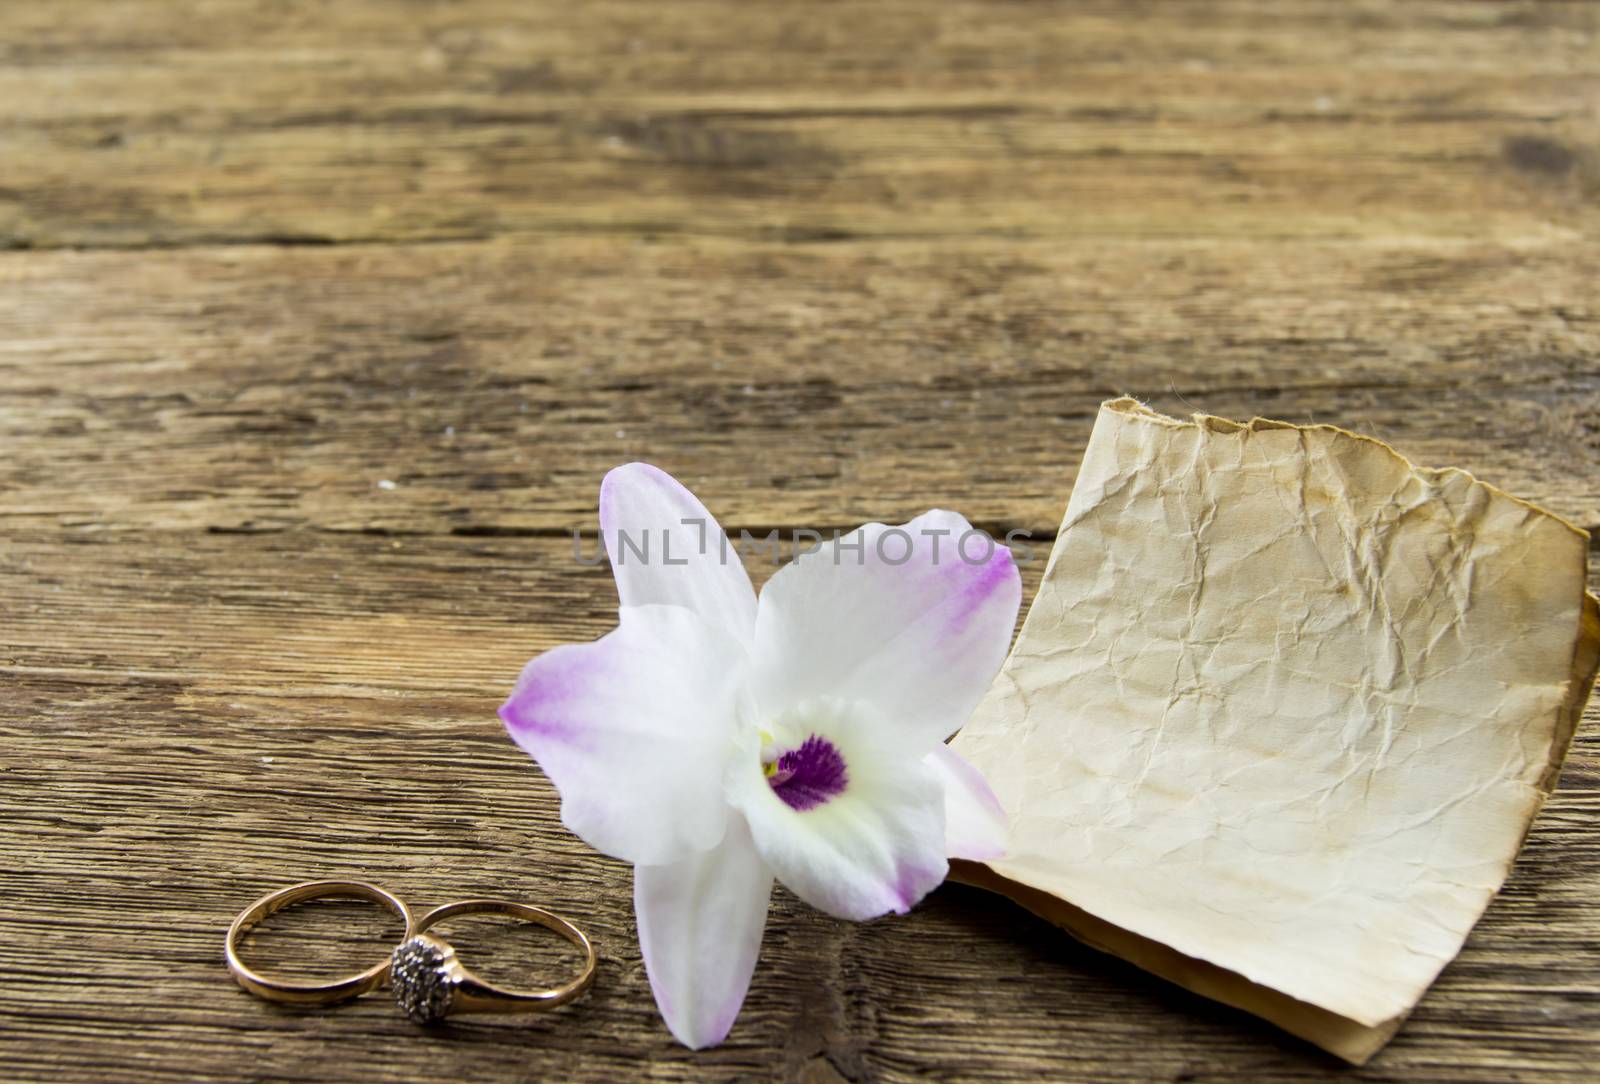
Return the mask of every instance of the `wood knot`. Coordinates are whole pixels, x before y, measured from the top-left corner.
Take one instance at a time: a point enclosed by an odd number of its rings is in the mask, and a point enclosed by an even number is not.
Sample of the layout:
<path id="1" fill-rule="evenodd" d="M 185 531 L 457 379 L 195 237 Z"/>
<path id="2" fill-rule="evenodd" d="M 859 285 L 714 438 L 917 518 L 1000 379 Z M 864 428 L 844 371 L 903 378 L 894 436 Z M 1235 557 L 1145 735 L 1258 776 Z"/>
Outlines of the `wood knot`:
<path id="1" fill-rule="evenodd" d="M 1577 155 L 1571 148 L 1554 140 L 1538 136 L 1515 136 L 1505 139 L 1502 149 L 1503 156 L 1513 167 L 1525 172 L 1551 176 L 1559 176 L 1571 170 L 1577 161 Z"/>

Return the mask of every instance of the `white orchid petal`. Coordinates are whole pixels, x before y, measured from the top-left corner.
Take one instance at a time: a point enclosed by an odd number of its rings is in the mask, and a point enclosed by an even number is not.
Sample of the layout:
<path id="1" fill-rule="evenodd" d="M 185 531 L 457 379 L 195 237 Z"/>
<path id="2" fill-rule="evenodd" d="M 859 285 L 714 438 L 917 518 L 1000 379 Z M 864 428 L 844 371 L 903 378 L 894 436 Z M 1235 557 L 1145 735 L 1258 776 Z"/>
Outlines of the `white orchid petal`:
<path id="1" fill-rule="evenodd" d="M 791 751 L 801 749 L 809 738 L 821 739 L 824 784 L 785 799 L 779 795 L 785 787 L 763 771 L 761 737 L 747 734 L 728 765 L 727 799 L 747 817 L 756 846 L 779 880 L 806 902 L 837 917 L 859 921 L 890 912 L 904 913 L 945 878 L 944 790 L 938 773 L 920 758 L 906 758 L 894 742 L 885 740 L 885 728 L 867 703 L 822 699 L 802 703 L 773 723 L 780 733 L 774 737 Z M 834 754 L 842 763 L 842 772 L 832 771 Z"/>
<path id="2" fill-rule="evenodd" d="M 637 461 L 611 470 L 602 482 L 600 498 L 600 526 L 623 606 L 666 604 L 689 608 L 711 625 L 742 639 L 749 637 L 755 622 L 756 596 L 737 550 L 730 544 L 716 519 L 690 491 L 661 469 Z"/>
<path id="3" fill-rule="evenodd" d="M 1008 648 L 1021 598 L 1020 578 L 1007 549 L 992 542 L 956 513 L 932 511 L 897 529 L 873 523 L 780 569 L 765 586 L 760 597 L 752 659 L 755 695 L 764 713 L 782 712 L 795 703 L 819 695 L 874 701 L 907 747 L 903 754 L 918 759 L 963 724 L 995 676 Z"/>
<path id="4" fill-rule="evenodd" d="M 998 799 L 983 776 L 977 769 L 948 746 L 939 745 L 924 761 L 938 775 L 944 787 L 946 847 L 947 857 L 979 861 L 993 860 L 1005 855 L 1008 825 L 1006 814 Z"/>
<path id="5" fill-rule="evenodd" d="M 514 740 L 535 757 L 562 795 L 562 822 L 598 851 L 635 863 L 663 864 L 719 843 L 729 814 L 720 790 L 736 717 L 736 703 L 746 665 L 742 646 L 683 608 L 671 606 L 623 607 L 619 627 L 594 643 L 560 646 L 530 661 L 500 714 Z"/>
<path id="6" fill-rule="evenodd" d="M 635 904 L 640 944 L 655 1000 L 673 1036 L 693 1050 L 715 1045 L 726 1037 L 744 1001 L 757 959 L 769 903 L 773 875 L 758 854 L 743 818 L 731 816 L 723 841 L 715 848 L 664 866 L 639 865 L 635 871 Z"/>

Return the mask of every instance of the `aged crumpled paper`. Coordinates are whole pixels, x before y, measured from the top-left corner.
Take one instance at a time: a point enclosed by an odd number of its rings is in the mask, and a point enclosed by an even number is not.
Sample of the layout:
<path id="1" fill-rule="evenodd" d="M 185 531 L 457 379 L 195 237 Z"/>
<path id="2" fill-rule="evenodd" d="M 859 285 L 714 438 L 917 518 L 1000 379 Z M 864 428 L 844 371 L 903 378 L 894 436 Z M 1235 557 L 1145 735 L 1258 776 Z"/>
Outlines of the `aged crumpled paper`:
<path id="1" fill-rule="evenodd" d="M 1383 443 L 1330 427 L 1164 417 L 1124 398 L 1103 405 L 1046 572 L 1013 652 L 986 699 L 953 744 L 987 775 L 1012 820 L 1008 856 L 983 866 L 962 864 L 955 876 L 1005 892 L 1089 942 L 1193 990 L 1259 1014 L 1349 1060 L 1362 1063 L 1391 1037 L 1498 891 L 1542 800 L 1553 786 L 1600 659 L 1600 607 L 1585 590 L 1586 533 L 1459 470 L 1420 470 Z"/>

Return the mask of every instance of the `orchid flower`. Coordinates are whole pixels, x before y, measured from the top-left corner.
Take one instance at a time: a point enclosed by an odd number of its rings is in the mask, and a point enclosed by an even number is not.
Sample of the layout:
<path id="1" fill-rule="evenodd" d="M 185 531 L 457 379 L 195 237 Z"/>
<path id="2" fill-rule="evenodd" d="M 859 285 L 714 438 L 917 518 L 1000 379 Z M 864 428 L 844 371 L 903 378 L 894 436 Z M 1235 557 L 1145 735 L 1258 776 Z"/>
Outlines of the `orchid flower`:
<path id="1" fill-rule="evenodd" d="M 655 467 L 635 462 L 610 471 L 600 489 L 600 524 L 620 596 L 620 626 L 593 643 L 559 646 L 530 661 L 500 714 L 514 740 L 533 756 L 560 792 L 563 823 L 597 851 L 633 863 L 637 931 L 652 991 L 672 1035 L 695 1050 L 722 1042 L 743 1003 L 756 963 L 774 877 L 804 901 L 839 918 L 857 920 L 906 911 L 946 878 L 949 857 L 992 859 L 1003 851 L 1005 816 L 981 775 L 943 743 L 972 712 L 1006 655 L 1020 601 L 1020 578 L 1009 553 L 954 513 L 932 510 L 898 529 L 875 523 L 806 552 L 773 574 L 758 598 L 742 563 L 711 514 L 686 488 Z"/>

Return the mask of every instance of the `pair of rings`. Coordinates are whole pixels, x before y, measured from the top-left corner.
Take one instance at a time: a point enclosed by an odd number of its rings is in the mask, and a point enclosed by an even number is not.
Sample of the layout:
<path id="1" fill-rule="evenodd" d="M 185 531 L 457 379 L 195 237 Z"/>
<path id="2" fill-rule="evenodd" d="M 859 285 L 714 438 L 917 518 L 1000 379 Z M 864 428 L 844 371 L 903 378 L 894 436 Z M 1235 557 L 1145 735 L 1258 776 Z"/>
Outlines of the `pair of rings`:
<path id="1" fill-rule="evenodd" d="M 365 994 L 388 980 L 402 1009 L 416 1023 L 430 1023 L 458 1013 L 512 1013 L 541 1011 L 557 1007 L 581 995 L 592 984 L 596 969 L 596 952 L 586 935 L 568 920 L 535 906 L 498 899 L 473 899 L 444 904 L 415 920 L 403 900 L 376 885 L 354 881 L 312 881 L 291 886 L 259 898 L 236 917 L 228 930 L 225 946 L 227 967 L 246 991 L 269 1000 L 302 1005 L 326 1005 Z M 265 976 L 246 966 L 238 956 L 238 943 L 243 934 L 269 916 L 296 903 L 325 898 L 363 899 L 381 904 L 399 916 L 405 924 L 405 936 L 388 958 L 355 975 L 318 983 L 287 981 Z M 452 945 L 424 931 L 447 919 L 468 914 L 504 914 L 535 923 L 557 932 L 584 952 L 582 973 L 562 986 L 538 989 L 505 988 L 485 982 L 459 963 Z"/>

